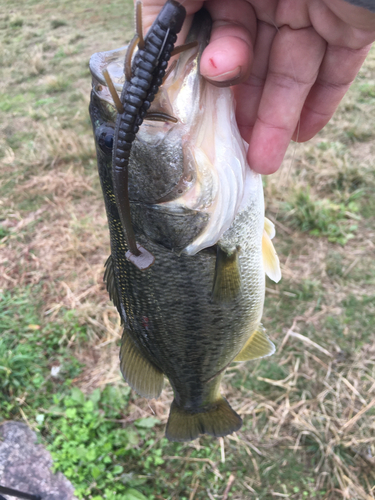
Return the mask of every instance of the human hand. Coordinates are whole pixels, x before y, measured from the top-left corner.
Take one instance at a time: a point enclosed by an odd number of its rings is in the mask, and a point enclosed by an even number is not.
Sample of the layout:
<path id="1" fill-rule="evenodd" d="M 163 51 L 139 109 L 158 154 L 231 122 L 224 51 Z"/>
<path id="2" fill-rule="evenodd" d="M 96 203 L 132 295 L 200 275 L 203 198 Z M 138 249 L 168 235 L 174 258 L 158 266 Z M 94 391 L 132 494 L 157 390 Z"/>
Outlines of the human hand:
<path id="1" fill-rule="evenodd" d="M 237 104 L 236 117 L 242 137 L 249 143 L 248 162 L 252 169 L 262 174 L 271 174 L 279 168 L 291 139 L 300 142 L 307 141 L 326 125 L 357 74 L 375 38 L 375 13 L 341 0 L 187 0 L 182 2 L 187 11 L 187 19 L 182 36 L 186 35 L 192 16 L 204 5 L 211 15 L 213 24 L 210 42 L 203 53 L 200 65 L 201 74 L 211 83 L 221 86 L 233 85 Z M 147 31 L 166 0 L 143 0 L 144 26 Z"/>

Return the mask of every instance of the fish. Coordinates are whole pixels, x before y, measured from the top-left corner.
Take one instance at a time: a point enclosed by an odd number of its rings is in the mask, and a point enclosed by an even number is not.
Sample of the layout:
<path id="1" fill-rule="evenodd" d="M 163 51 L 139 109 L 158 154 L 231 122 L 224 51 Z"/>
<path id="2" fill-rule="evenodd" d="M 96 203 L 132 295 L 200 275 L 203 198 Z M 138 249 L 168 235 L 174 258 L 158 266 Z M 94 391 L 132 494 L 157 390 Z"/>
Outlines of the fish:
<path id="1" fill-rule="evenodd" d="M 120 368 L 125 381 L 141 396 L 151 399 L 160 397 L 166 377 L 175 393 L 166 427 L 166 437 L 172 441 L 191 441 L 204 434 L 219 437 L 238 431 L 243 421 L 220 392 L 220 383 L 227 368 L 233 362 L 241 362 L 271 356 L 276 350 L 261 323 L 265 291 L 265 274 L 277 283 L 281 279 L 280 263 L 272 242 L 275 232 L 274 224 L 265 217 L 262 177 L 250 169 L 246 159 L 246 144 L 241 137 L 235 120 L 235 104 L 232 89 L 214 87 L 199 74 L 199 61 L 210 37 L 211 17 L 203 8 L 195 16 L 186 41 L 186 47 L 164 78 L 132 143 L 128 168 L 128 192 L 131 222 L 137 244 L 147 249 L 154 259 L 152 265 L 142 270 L 129 260 L 129 247 L 116 199 L 113 173 L 114 137 L 119 113 L 103 73 L 106 69 L 118 95 L 125 85 L 124 63 L 127 47 L 94 54 L 90 60 L 92 88 L 89 110 L 93 126 L 99 174 L 109 226 L 111 253 L 105 265 L 104 278 L 109 295 L 120 315 L 124 328 L 120 350 Z M 117 197 L 125 194 L 120 190 Z"/>

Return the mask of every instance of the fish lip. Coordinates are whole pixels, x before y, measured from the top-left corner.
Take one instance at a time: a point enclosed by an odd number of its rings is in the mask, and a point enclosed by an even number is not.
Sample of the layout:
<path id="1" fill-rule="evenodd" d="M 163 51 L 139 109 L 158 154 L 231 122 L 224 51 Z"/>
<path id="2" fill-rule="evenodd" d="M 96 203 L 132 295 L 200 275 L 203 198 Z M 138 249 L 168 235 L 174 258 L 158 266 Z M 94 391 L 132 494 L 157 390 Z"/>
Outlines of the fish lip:
<path id="1" fill-rule="evenodd" d="M 116 61 L 122 61 L 122 67 L 128 47 L 128 44 L 119 48 L 108 51 L 94 53 L 91 57 L 89 61 L 89 68 L 92 76 L 95 81 L 100 84 L 104 87 L 107 87 L 107 84 L 104 78 L 103 74 L 103 70 L 108 68 L 111 63 L 116 63 Z M 122 76 L 120 78 L 115 76 L 112 71 L 111 77 L 116 90 L 121 93 L 125 79 L 125 76 L 122 72 Z"/>

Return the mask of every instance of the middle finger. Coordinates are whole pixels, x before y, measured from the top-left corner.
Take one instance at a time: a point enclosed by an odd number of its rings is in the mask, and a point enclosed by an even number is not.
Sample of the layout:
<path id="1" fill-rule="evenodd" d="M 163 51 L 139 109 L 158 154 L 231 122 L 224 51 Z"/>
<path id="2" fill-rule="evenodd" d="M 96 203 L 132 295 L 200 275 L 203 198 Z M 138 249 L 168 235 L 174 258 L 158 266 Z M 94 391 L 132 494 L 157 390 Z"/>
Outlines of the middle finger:
<path id="1" fill-rule="evenodd" d="M 294 30 L 287 26 L 282 26 L 274 39 L 271 50 L 268 71 L 253 130 L 250 139 L 248 154 L 248 160 L 251 167 L 257 172 L 266 174 L 275 172 L 280 166 L 288 145 L 298 122 L 303 105 L 310 89 L 316 80 L 326 47 L 326 43 L 315 31 L 312 27 Z"/>

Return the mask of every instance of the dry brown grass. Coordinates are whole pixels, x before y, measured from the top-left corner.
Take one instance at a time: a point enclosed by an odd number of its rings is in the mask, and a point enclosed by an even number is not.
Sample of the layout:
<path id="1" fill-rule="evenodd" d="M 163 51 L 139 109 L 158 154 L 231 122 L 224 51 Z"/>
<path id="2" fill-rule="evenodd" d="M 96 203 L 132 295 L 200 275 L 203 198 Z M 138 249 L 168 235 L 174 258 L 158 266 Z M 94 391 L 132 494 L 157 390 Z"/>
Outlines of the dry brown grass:
<path id="1" fill-rule="evenodd" d="M 289 330 L 285 336 L 278 354 L 285 343 L 292 341 L 303 354 L 302 358 L 291 355 L 281 358 L 281 363 L 293 367 L 286 378 L 282 380 L 258 378 L 281 389 L 282 393 L 276 400 L 257 397 L 239 401 L 236 409 L 242 417 L 252 416 L 251 432 L 238 432 L 238 447 L 244 444 L 256 446 L 261 452 L 251 454 L 255 460 L 260 456 L 268 454 L 272 458 L 273 446 L 284 446 L 296 453 L 305 453 L 306 443 L 313 443 L 318 450 L 319 460 L 313 471 L 316 481 L 316 490 L 324 488 L 333 492 L 335 485 L 339 482 L 342 498 L 374 499 L 372 486 L 366 490 L 358 484 L 358 474 L 360 467 L 368 485 L 374 485 L 374 437 L 369 435 L 369 429 L 374 429 L 374 417 L 367 414 L 375 404 L 375 397 L 367 401 L 374 389 L 374 373 L 375 351 L 374 346 L 366 347 L 349 366 L 339 362 L 338 355 L 324 352 L 320 345 L 312 345 L 308 338 Z M 316 365 L 320 365 L 320 373 L 321 390 L 312 395 L 307 393 L 298 401 L 290 401 L 299 379 L 313 381 L 316 376 Z M 341 457 L 343 449 L 356 458 L 356 467 L 350 466 Z M 255 478 L 249 486 L 256 484 Z"/>

